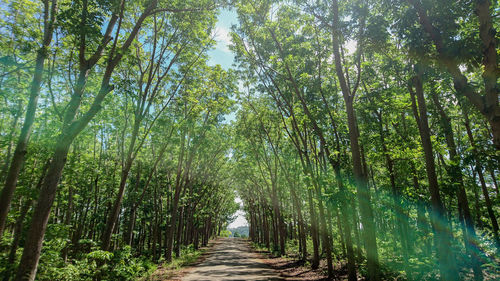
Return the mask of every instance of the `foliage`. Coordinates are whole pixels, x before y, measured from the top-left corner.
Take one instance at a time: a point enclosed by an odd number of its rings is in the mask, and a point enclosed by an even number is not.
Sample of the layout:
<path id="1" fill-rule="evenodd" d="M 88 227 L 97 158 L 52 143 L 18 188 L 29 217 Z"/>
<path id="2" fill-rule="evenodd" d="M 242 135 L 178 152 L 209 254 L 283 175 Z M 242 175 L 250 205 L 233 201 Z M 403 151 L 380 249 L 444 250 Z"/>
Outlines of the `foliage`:
<path id="1" fill-rule="evenodd" d="M 18 279 L 36 271 L 36 280 L 132 280 L 149 275 L 158 264 L 176 269 L 199 258 L 202 248 L 214 237 L 245 237 L 240 229 L 226 229 L 241 208 L 245 213 L 250 241 L 276 255 L 299 259 L 312 268 L 325 264 L 330 278 L 334 277 L 334 264 L 342 266 L 340 279 L 470 279 L 498 279 L 500 239 L 498 221 L 500 194 L 498 185 L 500 137 L 498 17 L 499 1 L 366 0 L 362 1 L 256 0 L 226 1 L 211 0 L 139 1 L 95 0 L 0 0 L 0 181 L 4 227 L 0 225 L 0 275 Z M 209 51 L 217 44 L 213 37 L 219 8 L 232 8 L 239 18 L 230 34 L 235 61 L 233 70 L 209 64 Z"/>

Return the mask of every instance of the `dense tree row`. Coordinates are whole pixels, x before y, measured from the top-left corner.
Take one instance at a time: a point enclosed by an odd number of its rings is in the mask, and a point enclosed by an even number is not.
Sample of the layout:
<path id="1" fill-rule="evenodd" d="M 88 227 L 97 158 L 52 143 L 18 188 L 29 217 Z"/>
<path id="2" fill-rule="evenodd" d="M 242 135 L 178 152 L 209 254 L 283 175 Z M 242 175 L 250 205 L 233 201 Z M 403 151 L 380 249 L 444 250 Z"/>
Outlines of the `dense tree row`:
<path id="1" fill-rule="evenodd" d="M 270 0 L 231 1 L 240 21 L 231 34 L 238 70 L 234 71 L 207 65 L 207 51 L 214 46 L 213 33 L 218 8 L 226 4 L 218 1 L 18 0 L 0 2 L 0 183 L 0 272 L 4 280 L 99 280 L 134 279 L 160 263 L 203 245 L 225 228 L 236 208 L 235 189 L 243 201 L 252 240 L 281 255 L 291 254 L 315 268 L 325 263 L 329 277 L 344 275 L 351 281 L 363 276 L 369 280 L 400 279 L 484 280 L 498 278 L 500 243 L 498 220 L 500 195 L 498 184 L 500 136 L 498 19 L 499 1 L 405 0 L 288 1 Z M 236 120 L 230 125 L 223 120 L 236 108 L 233 94 L 239 92 Z"/>
<path id="2" fill-rule="evenodd" d="M 169 262 L 188 248 L 196 249 L 225 228 L 237 208 L 228 174 L 229 129 L 223 118 L 234 108 L 230 97 L 236 90 L 235 74 L 215 66 L 207 66 L 207 52 L 215 43 L 212 37 L 219 3 L 211 1 L 148 1 L 54 0 L 34 1 L 1 1 L 0 72 L 1 175 L 0 216 L 0 270 L 3 280 L 57 280 L 118 280 L 133 279 L 153 268 L 154 263 L 164 261 Z"/>
<path id="3" fill-rule="evenodd" d="M 329 277 L 344 273 L 352 281 L 363 275 L 369 280 L 400 279 L 482 280 L 498 278 L 500 245 L 498 222 L 500 193 L 498 188 L 499 158 L 499 79 L 497 31 L 499 27 L 497 1 L 358 0 L 348 1 L 285 1 L 251 0 L 237 3 L 239 24 L 232 32 L 233 46 L 244 87 L 235 128 L 234 160 L 238 168 L 234 173 L 240 195 L 244 202 L 252 240 L 280 254 L 293 253 L 316 269 L 325 258 Z"/>

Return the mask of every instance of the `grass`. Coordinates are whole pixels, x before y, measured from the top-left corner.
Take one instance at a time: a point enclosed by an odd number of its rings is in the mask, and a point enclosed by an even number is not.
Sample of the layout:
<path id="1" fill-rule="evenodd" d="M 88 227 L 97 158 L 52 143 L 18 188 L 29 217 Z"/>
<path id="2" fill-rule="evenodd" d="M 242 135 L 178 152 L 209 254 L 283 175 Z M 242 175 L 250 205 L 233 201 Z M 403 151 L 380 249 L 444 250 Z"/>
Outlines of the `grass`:
<path id="1" fill-rule="evenodd" d="M 196 250 L 191 246 L 185 247 L 182 249 L 179 257 L 173 257 L 172 261 L 168 263 L 165 262 L 158 267 L 154 272 L 147 277 L 140 280 L 144 281 L 169 280 L 177 277 L 175 276 L 181 275 L 183 270 L 187 267 L 195 265 L 202 262 L 205 255 L 213 246 L 215 244 L 212 240 L 207 247 L 203 247 Z"/>
<path id="2" fill-rule="evenodd" d="M 191 248 L 188 248 L 183 250 L 182 249 L 180 257 L 177 257 L 173 258 L 172 262 L 163 264 L 163 266 L 167 268 L 168 269 L 177 270 L 183 267 L 191 265 L 197 262 L 200 257 L 201 257 L 203 253 L 205 253 L 208 248 L 206 248 L 195 250 Z"/>

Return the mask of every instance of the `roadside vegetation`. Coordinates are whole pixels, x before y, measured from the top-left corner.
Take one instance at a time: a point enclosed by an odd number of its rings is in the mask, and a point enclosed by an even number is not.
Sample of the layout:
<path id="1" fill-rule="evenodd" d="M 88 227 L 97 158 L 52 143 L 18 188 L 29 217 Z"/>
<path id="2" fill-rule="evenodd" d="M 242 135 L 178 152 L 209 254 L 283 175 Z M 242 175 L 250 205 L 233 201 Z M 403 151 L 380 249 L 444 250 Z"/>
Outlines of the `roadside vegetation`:
<path id="1" fill-rule="evenodd" d="M 277 256 L 289 258 L 311 270 L 326 269 L 327 278 L 379 280 L 500 280 L 500 187 L 500 134 L 499 1 L 487 0 L 95 0 L 0 0 L 0 275 L 2 280 L 133 280 L 149 276 L 158 266 L 175 270 L 198 259 L 211 239 L 221 236 L 247 236 L 246 231 L 226 229 L 237 211 L 246 213 L 249 240 Z M 216 45 L 216 21 L 221 11 L 233 11 L 236 23 L 228 33 L 229 49 L 235 58 L 231 69 L 211 61 L 210 52 Z"/>

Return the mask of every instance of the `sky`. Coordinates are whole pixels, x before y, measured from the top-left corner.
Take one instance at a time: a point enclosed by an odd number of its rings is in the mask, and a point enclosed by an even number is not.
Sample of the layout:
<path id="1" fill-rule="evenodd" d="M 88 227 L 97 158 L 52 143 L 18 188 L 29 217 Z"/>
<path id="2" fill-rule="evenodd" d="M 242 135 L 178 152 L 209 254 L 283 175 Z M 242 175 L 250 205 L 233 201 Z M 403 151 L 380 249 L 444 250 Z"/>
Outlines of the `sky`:
<path id="1" fill-rule="evenodd" d="M 247 226 L 248 224 L 248 223 L 244 216 L 244 212 L 241 209 L 242 205 L 242 201 L 241 199 L 237 197 L 234 201 L 240 204 L 240 211 L 239 209 L 236 213 L 237 216 L 235 220 L 230 224 L 229 224 L 228 228 L 235 228 L 241 226 Z"/>
<path id="2" fill-rule="evenodd" d="M 209 51 L 208 53 L 210 57 L 209 61 L 209 65 L 213 65 L 220 64 L 222 68 L 227 69 L 231 67 L 234 60 L 234 54 L 230 51 L 228 46 L 231 42 L 229 33 L 231 29 L 231 26 L 237 24 L 238 22 L 235 10 L 230 10 L 222 9 L 218 17 L 218 21 L 216 25 L 215 34 L 215 39 L 217 43 L 214 50 Z"/>
<path id="3" fill-rule="evenodd" d="M 222 68 L 226 70 L 230 68 L 233 64 L 234 60 L 234 55 L 229 49 L 229 45 L 231 44 L 231 40 L 230 33 L 232 25 L 237 25 L 238 23 L 237 15 L 235 11 L 226 9 L 221 9 L 218 16 L 218 21 L 216 25 L 215 32 L 215 38 L 216 44 L 214 49 L 208 52 L 209 58 L 208 64 L 213 66 L 219 64 Z M 229 123 L 235 119 L 235 113 L 233 112 L 225 116 L 225 123 Z"/>
<path id="4" fill-rule="evenodd" d="M 223 69 L 229 69 L 232 65 L 234 61 L 234 54 L 229 49 L 229 45 L 231 41 L 229 33 L 232 25 L 236 25 L 238 22 L 235 10 L 234 11 L 223 9 L 218 16 L 218 20 L 215 31 L 215 39 L 217 43 L 214 49 L 208 52 L 210 58 L 208 64 L 213 65 L 220 64 Z M 238 210 L 235 215 L 238 217 L 227 227 L 229 228 L 234 228 L 248 225 L 248 223 L 244 216 L 244 212 L 242 210 Z M 226 115 L 226 121 L 234 120 L 234 114 Z M 234 201 L 240 204 L 240 209 L 241 209 L 243 202 L 238 196 Z"/>

